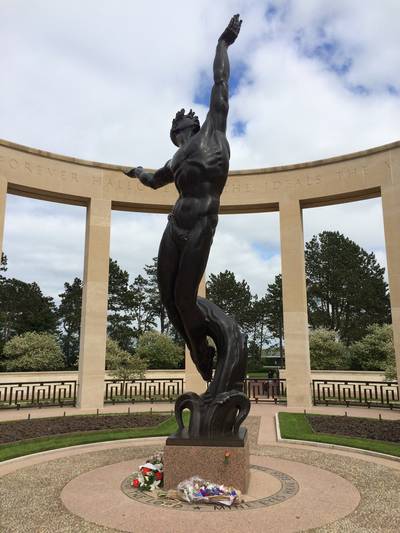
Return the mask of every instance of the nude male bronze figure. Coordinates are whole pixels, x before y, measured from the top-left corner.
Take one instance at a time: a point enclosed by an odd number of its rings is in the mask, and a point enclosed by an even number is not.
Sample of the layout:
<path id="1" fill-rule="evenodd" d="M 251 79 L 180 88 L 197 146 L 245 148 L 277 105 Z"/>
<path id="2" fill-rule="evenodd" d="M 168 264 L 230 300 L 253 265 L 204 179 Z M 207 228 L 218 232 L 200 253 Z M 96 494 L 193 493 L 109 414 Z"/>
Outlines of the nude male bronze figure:
<path id="1" fill-rule="evenodd" d="M 230 71 L 228 47 L 234 43 L 239 33 L 242 22 L 239 15 L 235 15 L 218 40 L 213 66 L 214 82 L 211 94 L 209 111 L 202 127 L 192 109 L 187 115 L 183 109 L 177 112 L 172 124 L 170 135 L 172 142 L 179 148 L 170 161 L 153 174 L 147 173 L 140 167 L 133 168 L 126 175 L 138 178 L 144 185 L 155 189 L 174 182 L 179 194 L 161 241 L 158 256 L 158 280 L 162 302 L 172 323 L 181 334 L 190 350 L 192 359 L 204 380 L 211 383 L 206 393 L 200 397 L 191 393 L 177 401 L 176 410 L 197 403 L 197 409 L 204 413 L 218 397 L 218 406 L 222 403 L 243 402 L 242 395 L 238 401 L 237 393 L 241 391 L 246 365 L 245 342 L 236 324 L 215 305 L 197 296 L 199 284 L 204 273 L 218 220 L 220 197 L 226 182 L 229 168 L 230 149 L 226 136 L 229 91 L 228 86 Z M 215 351 L 207 342 L 207 335 L 212 337 L 217 347 L 217 366 L 213 381 L 212 377 Z M 198 422 L 197 434 L 213 433 L 210 428 L 202 430 Z M 194 430 L 196 416 L 192 414 L 192 435 Z M 228 424 L 233 425 L 233 417 Z"/>

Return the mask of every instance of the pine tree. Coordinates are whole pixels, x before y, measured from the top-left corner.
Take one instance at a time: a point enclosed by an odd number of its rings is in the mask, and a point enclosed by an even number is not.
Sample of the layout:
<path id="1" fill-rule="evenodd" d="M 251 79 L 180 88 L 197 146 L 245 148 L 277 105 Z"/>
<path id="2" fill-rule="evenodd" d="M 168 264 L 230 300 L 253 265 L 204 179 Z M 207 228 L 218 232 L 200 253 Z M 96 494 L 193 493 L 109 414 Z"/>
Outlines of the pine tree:
<path id="1" fill-rule="evenodd" d="M 137 339 L 145 332 L 150 330 L 156 326 L 155 315 L 155 311 L 151 297 L 152 295 L 148 289 L 148 282 L 142 275 L 138 275 L 130 286 L 129 289 L 130 293 L 131 315 L 134 322 L 135 334 L 135 338 Z"/>
<path id="2" fill-rule="evenodd" d="M 144 269 L 146 274 L 147 286 L 147 291 L 149 303 L 152 309 L 154 314 L 159 321 L 160 329 L 161 333 L 169 333 L 169 324 L 168 319 L 165 308 L 161 302 L 160 293 L 158 285 L 158 277 L 157 270 L 158 258 L 154 256 L 152 265 L 145 265 Z"/>
<path id="3" fill-rule="evenodd" d="M 283 313 L 282 290 L 282 277 L 279 273 L 275 278 L 273 283 L 268 284 L 267 291 L 264 297 L 266 311 L 266 323 L 269 330 L 275 338 L 279 340 L 280 367 L 283 367 L 284 352 L 283 345 L 284 328 L 283 325 Z"/>
<path id="4" fill-rule="evenodd" d="M 6 342 L 14 336 L 29 332 L 44 332 L 56 334 L 58 325 L 58 318 L 55 304 L 53 298 L 44 296 L 40 288 L 37 283 L 27 283 L 14 278 L 8 278 L 2 277 L 0 280 L 0 352 Z"/>
<path id="5" fill-rule="evenodd" d="M 118 262 L 110 258 L 109 265 L 109 280 L 108 303 L 108 326 L 107 331 L 110 338 L 118 342 L 119 346 L 124 350 L 131 351 L 134 343 L 135 332 L 132 326 L 132 296 L 129 290 L 129 273 L 119 267 Z"/>
<path id="6" fill-rule="evenodd" d="M 235 319 L 242 329 L 248 332 L 251 328 L 251 320 L 250 313 L 252 306 L 252 296 L 249 285 L 245 280 L 237 281 L 233 272 L 227 270 L 216 275 L 211 274 L 206 284 L 206 290 L 207 298 L 216 304 L 228 315 Z"/>
<path id="7" fill-rule="evenodd" d="M 76 277 L 72 283 L 64 282 L 64 292 L 59 294 L 60 300 L 60 304 L 58 310 L 58 314 L 60 319 L 61 333 L 61 341 L 67 368 L 76 367 L 79 354 L 80 328 L 81 320 L 82 294 L 82 281 Z"/>
<path id="8" fill-rule="evenodd" d="M 325 231 L 314 237 L 306 245 L 305 250 L 308 302 L 309 322 L 313 328 L 322 327 L 336 331 L 347 346 L 352 342 L 361 339 L 370 325 L 390 322 L 390 305 L 387 284 L 384 279 L 384 270 L 377 262 L 373 253 L 368 253 L 355 243 L 338 232 Z"/>

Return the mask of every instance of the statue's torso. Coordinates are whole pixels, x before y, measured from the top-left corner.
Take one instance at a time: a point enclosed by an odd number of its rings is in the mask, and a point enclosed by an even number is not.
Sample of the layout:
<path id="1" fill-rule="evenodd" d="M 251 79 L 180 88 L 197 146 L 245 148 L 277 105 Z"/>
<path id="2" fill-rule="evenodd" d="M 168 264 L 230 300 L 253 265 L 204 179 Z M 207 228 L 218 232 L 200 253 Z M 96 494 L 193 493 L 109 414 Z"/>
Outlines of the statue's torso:
<path id="1" fill-rule="evenodd" d="M 175 184 L 180 194 L 173 211 L 174 217 L 179 225 L 184 228 L 192 228 L 200 216 L 218 215 L 220 196 L 225 185 L 229 168 L 229 158 L 230 154 L 229 145 L 224 133 L 215 129 L 210 121 L 206 121 L 200 131 L 192 137 L 176 152 L 171 161 L 171 169 L 174 175 Z"/>

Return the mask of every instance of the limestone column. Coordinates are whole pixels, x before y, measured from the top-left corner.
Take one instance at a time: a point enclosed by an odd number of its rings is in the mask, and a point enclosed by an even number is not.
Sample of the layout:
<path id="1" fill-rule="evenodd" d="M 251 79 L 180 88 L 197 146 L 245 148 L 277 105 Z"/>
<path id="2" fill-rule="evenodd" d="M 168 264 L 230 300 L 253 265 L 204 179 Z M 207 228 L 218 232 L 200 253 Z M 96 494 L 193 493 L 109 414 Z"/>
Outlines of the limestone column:
<path id="1" fill-rule="evenodd" d="M 199 373 L 191 358 L 189 349 L 185 345 L 185 391 L 190 392 L 195 392 L 199 394 L 205 392 L 207 385 Z M 206 297 L 205 279 L 205 275 L 201 281 L 199 286 L 198 295 L 202 297 Z"/>
<path id="2" fill-rule="evenodd" d="M 288 407 L 311 407 L 310 385 L 311 381 L 308 329 L 307 303 L 305 274 L 304 243 L 302 214 L 300 205 L 298 200 L 288 199 L 280 203 L 280 229 L 283 296 L 284 335 L 287 389 L 287 401 Z"/>
<path id="3" fill-rule="evenodd" d="M 111 209 L 111 200 L 91 199 L 90 204 L 87 209 L 85 248 L 84 279 L 83 288 L 80 348 L 79 365 L 79 392 L 78 407 L 88 409 L 94 409 L 103 407 L 104 395 L 105 359 L 107 316 L 109 256 Z"/>
<path id="4" fill-rule="evenodd" d="M 382 202 L 387 263 L 390 297 L 396 362 L 397 374 L 397 380 L 400 385 L 400 237 L 400 157 L 396 164 L 392 164 L 392 182 L 381 187 Z"/>
<path id="5" fill-rule="evenodd" d="M 3 248 L 4 225 L 5 221 L 6 200 L 7 188 L 7 181 L 4 177 L 0 175 L 0 259 Z"/>

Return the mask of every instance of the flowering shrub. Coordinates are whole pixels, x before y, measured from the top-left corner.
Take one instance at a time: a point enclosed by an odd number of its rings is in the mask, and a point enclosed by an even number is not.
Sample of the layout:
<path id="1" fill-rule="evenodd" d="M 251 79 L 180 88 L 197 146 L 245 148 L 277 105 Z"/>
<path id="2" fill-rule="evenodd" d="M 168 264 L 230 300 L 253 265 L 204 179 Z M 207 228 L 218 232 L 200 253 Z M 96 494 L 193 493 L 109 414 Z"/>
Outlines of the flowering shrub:
<path id="1" fill-rule="evenodd" d="M 132 482 L 132 486 L 140 490 L 148 491 L 152 491 L 163 486 L 163 457 L 161 453 L 158 453 L 147 460 L 145 464 L 139 466 L 139 471 L 135 473 Z"/>

